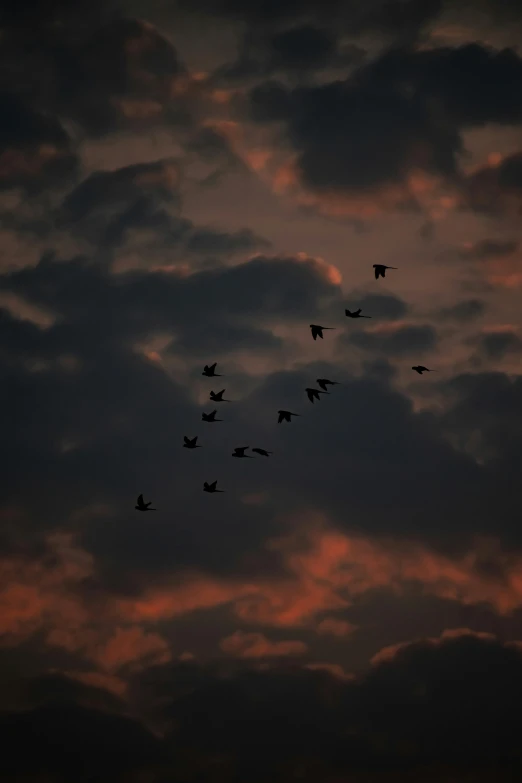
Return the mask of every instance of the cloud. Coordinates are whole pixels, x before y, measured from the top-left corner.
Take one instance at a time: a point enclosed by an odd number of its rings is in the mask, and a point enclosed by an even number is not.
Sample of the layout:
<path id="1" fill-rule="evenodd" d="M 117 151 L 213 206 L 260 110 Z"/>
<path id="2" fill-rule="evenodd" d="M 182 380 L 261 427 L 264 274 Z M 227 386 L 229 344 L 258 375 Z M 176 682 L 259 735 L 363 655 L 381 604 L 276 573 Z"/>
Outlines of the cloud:
<path id="1" fill-rule="evenodd" d="M 364 294 L 359 298 L 353 295 L 353 302 L 357 304 L 357 308 L 361 307 L 363 314 L 371 315 L 372 319 L 389 320 L 398 320 L 402 319 L 408 314 L 409 308 L 407 304 L 398 297 L 392 295 Z M 352 309 L 350 304 L 348 304 L 348 309 Z"/>
<path id="2" fill-rule="evenodd" d="M 400 326 L 396 329 L 383 331 L 357 331 L 352 334 L 346 333 L 342 336 L 342 341 L 356 346 L 364 350 L 397 357 L 410 356 L 431 351 L 436 347 L 437 339 L 437 332 L 432 326 L 426 325 Z"/>
<path id="3" fill-rule="evenodd" d="M 464 149 L 462 131 L 489 123 L 510 124 L 522 121 L 515 95 L 522 81 L 522 62 L 514 50 L 495 51 L 474 43 L 460 47 L 416 50 L 406 47 L 389 50 L 344 80 L 293 89 L 274 81 L 255 86 L 250 93 L 251 118 L 260 123 L 282 122 L 284 139 L 296 151 L 295 169 L 300 185 L 322 199 L 370 197 L 378 204 L 383 200 L 388 209 L 442 209 L 459 204 L 460 156 Z M 517 188 L 517 160 L 516 156 L 502 164 L 498 174 L 504 186 L 514 193 Z M 479 172 L 468 180 L 466 199 L 478 208 L 481 189 Z M 494 205 L 489 179 L 484 192 Z M 423 187 L 416 186 L 413 177 L 426 179 Z M 426 204 L 426 190 L 432 191 L 432 205 Z"/>
<path id="4" fill-rule="evenodd" d="M 500 360 L 510 353 L 520 353 L 522 350 L 522 342 L 518 336 L 512 331 L 504 330 L 506 331 L 497 331 L 485 334 L 475 338 L 471 338 L 471 342 L 477 344 L 479 352 L 485 359 Z"/>
<path id="5" fill-rule="evenodd" d="M 3 117 L 2 128 L 0 132 L 0 189 L 22 188 L 32 196 L 49 187 L 66 184 L 77 174 L 78 162 L 71 140 L 59 121 L 28 106 L 18 97 L 4 92 L 0 97 L 0 112 Z"/>
<path id="6" fill-rule="evenodd" d="M 275 658 L 279 657 L 298 656 L 304 654 L 307 650 L 307 645 L 300 641 L 283 641 L 273 642 L 269 640 L 261 633 L 249 633 L 237 631 L 229 637 L 222 639 L 220 646 L 223 652 L 240 658 L 249 659 Z"/>
<path id="7" fill-rule="evenodd" d="M 478 318 L 483 315 L 486 309 L 486 305 L 484 301 L 476 299 L 469 299 L 461 301 L 450 307 L 443 308 L 436 314 L 437 318 L 441 318 L 449 320 L 453 320 L 462 323 L 468 323 Z"/>
<path id="8" fill-rule="evenodd" d="M 468 176 L 465 180 L 462 187 L 462 203 L 464 207 L 476 212 L 494 216 L 499 216 L 503 214 L 511 214 L 516 216 L 520 214 L 522 194 L 522 152 L 517 152 L 502 158 L 498 163 L 488 164 L 479 168 Z M 505 251 L 505 244 L 501 242 L 501 249 Z"/>
<path id="9" fill-rule="evenodd" d="M 317 627 L 317 632 L 320 634 L 328 634 L 339 637 L 343 637 L 352 633 L 356 630 L 357 626 L 347 621 L 338 619 L 333 617 L 328 617 L 320 622 Z"/>

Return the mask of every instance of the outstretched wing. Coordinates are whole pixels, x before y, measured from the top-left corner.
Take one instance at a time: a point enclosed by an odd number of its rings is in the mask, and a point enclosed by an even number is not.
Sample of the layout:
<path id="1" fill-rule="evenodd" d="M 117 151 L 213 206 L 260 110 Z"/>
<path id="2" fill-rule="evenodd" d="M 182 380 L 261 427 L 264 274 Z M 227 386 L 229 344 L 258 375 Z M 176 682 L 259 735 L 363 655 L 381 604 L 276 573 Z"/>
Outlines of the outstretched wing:
<path id="1" fill-rule="evenodd" d="M 278 421 L 278 423 L 282 423 L 283 419 L 285 418 L 285 416 L 283 412 L 279 412 Z"/>
<path id="2" fill-rule="evenodd" d="M 208 369 L 212 371 L 215 370 L 216 366 L 217 366 L 217 362 L 216 362 L 211 365 L 210 365 Z"/>
<path id="3" fill-rule="evenodd" d="M 184 440 L 185 444 L 189 445 L 192 441 L 186 436 L 184 436 Z"/>
<path id="4" fill-rule="evenodd" d="M 375 279 L 378 279 L 379 277 L 380 271 L 378 267 L 375 267 Z"/>
<path id="5" fill-rule="evenodd" d="M 217 480 L 216 480 L 209 485 L 211 489 L 215 489 L 217 485 Z"/>
<path id="6" fill-rule="evenodd" d="M 143 495 L 141 494 L 140 494 L 137 500 L 137 505 L 143 505 L 144 503 Z"/>

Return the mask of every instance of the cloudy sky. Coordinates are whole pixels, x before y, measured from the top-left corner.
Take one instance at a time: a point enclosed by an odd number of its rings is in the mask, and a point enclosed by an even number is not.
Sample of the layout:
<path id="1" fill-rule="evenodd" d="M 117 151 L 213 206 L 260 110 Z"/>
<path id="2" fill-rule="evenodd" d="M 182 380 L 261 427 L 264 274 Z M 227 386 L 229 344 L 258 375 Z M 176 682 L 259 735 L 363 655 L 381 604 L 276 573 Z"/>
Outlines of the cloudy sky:
<path id="1" fill-rule="evenodd" d="M 6 783 L 287 783 L 507 783 L 522 765 L 522 482 L 522 13 L 516 0 L 446 0 L 109 0 L 4 3 L 0 24 L 0 391 L 2 409 L 0 531 L 0 718 Z M 339 383 L 311 406 L 303 390 L 321 376 Z M 232 448 L 249 444 L 274 452 L 270 459 L 232 460 Z M 158 509 L 153 515 L 134 511 L 139 492 Z M 224 423 L 205 425 L 200 415 L 216 406 Z M 276 424 L 280 407 L 302 414 L 290 424 Z M 347 319 L 343 310 L 361 307 L 373 322 Z M 335 327 L 314 343 L 309 323 Z M 202 378 L 203 365 L 216 362 L 222 379 Z M 224 387 L 229 402 L 214 406 L 207 395 Z M 183 450 L 183 435 L 200 438 L 201 450 Z M 204 494 L 203 482 L 217 480 L 225 494 Z M 376 282 L 372 264 L 398 267 Z M 410 369 L 417 363 L 437 371 L 420 376 Z"/>

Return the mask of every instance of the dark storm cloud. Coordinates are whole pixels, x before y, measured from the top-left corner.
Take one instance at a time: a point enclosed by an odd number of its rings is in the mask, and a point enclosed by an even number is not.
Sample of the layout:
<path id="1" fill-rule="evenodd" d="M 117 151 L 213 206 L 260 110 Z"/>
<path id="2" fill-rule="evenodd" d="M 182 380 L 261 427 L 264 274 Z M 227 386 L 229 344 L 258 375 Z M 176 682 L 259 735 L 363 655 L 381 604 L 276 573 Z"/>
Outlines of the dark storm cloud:
<path id="1" fill-rule="evenodd" d="M 522 764 L 519 741 L 520 719 L 513 721 L 522 692 L 522 661 L 520 651 L 491 640 L 465 635 L 458 638 L 407 644 L 387 661 L 375 666 L 368 674 L 352 682 L 343 683 L 324 672 L 313 672 L 294 667 L 272 667 L 266 671 L 239 671 L 227 677 L 191 666 L 181 668 L 177 677 L 158 669 L 147 672 L 141 682 L 152 698 L 162 697 L 161 717 L 174 726 L 163 740 L 181 763 L 192 764 L 197 750 L 201 780 L 210 780 L 215 773 L 212 760 L 221 757 L 226 779 L 281 781 L 298 774 L 303 781 L 346 779 L 367 783 L 394 783 L 419 779 L 436 782 L 447 776 L 459 783 L 490 780 L 492 764 L 497 779 L 507 783 Z M 189 678 L 189 686 L 183 689 L 183 681 Z M 262 758 L 255 750 L 263 747 Z"/>
<path id="2" fill-rule="evenodd" d="M 441 387 L 451 401 L 451 405 L 440 421 L 448 430 L 467 439 L 480 437 L 480 446 L 490 458 L 495 457 L 490 465 L 498 480 L 502 475 L 507 486 L 519 469 L 522 453 L 522 376 L 510 377 L 502 372 L 485 372 L 473 374 L 462 374 L 446 382 Z M 509 525 L 514 513 L 510 508 L 511 492 L 501 491 L 499 486 L 497 500 L 498 507 L 506 514 L 505 521 Z"/>
<path id="3" fill-rule="evenodd" d="M 312 21 L 330 24 L 334 29 L 340 27 L 354 36 L 369 32 L 376 32 L 407 37 L 416 35 L 428 22 L 436 16 L 442 7 L 440 0 L 427 0 L 421 4 L 412 0 L 370 0 L 372 1 L 357 0 L 348 4 L 338 0 L 327 0 L 323 3 L 316 3 L 311 0 L 300 2 L 296 0 L 258 0 L 247 4 L 237 0 L 200 0 L 196 3 L 192 3 L 187 0 L 180 0 L 179 7 L 199 13 L 203 11 L 243 21 L 255 28 L 259 26 L 267 28 L 282 27 L 291 23 L 300 24 Z"/>
<path id="4" fill-rule="evenodd" d="M 318 27 L 308 24 L 304 24 L 287 28 L 275 33 L 257 27 L 246 34 L 241 46 L 238 58 L 233 62 L 220 66 L 213 75 L 213 82 L 241 81 L 256 78 L 267 77 L 275 73 L 282 73 L 291 79 L 296 76 L 299 80 L 306 75 L 329 68 L 348 68 L 361 62 L 365 56 L 365 50 L 353 44 L 340 45 L 335 31 L 326 27 Z"/>
<path id="5" fill-rule="evenodd" d="M 485 302 L 477 299 L 464 300 L 450 307 L 444 308 L 436 313 L 436 317 L 449 320 L 453 320 L 462 323 L 466 323 L 474 320 L 484 314 L 486 307 Z"/>
<path id="6" fill-rule="evenodd" d="M 355 331 L 352 335 L 348 329 L 341 339 L 342 343 L 352 344 L 364 350 L 396 357 L 412 356 L 434 350 L 437 343 L 437 334 L 435 329 L 427 324 L 420 326 L 404 326 L 392 331 L 375 332 L 363 331 Z"/>
<path id="7" fill-rule="evenodd" d="M 231 232 L 220 231 L 209 227 L 197 226 L 191 221 L 181 216 L 181 186 L 183 171 L 180 161 L 175 159 L 162 159 L 151 163 L 135 164 L 112 171 L 97 171 L 81 182 L 64 200 L 57 212 L 56 225 L 86 239 L 101 250 L 100 260 L 106 263 L 108 254 L 117 252 L 124 244 L 133 249 L 133 244 L 140 245 L 141 255 L 148 255 L 144 262 L 167 265 L 178 258 L 193 257 L 229 257 L 258 248 L 271 246 L 269 242 L 248 229 Z M 145 247 L 140 242 L 140 236 L 145 238 Z"/>
<path id="8" fill-rule="evenodd" d="M 271 476 L 271 494 L 282 508 L 298 503 L 301 510 L 313 508 L 323 510 L 340 529 L 372 536 L 390 534 L 422 540 L 437 548 L 454 550 L 467 545 L 476 534 L 489 530 L 497 536 L 518 539 L 517 527 L 497 514 L 498 505 L 480 505 L 480 487 L 488 484 L 490 474 L 470 457 L 455 450 L 443 436 L 438 417 L 413 413 L 411 401 L 391 388 L 385 375 L 373 372 L 360 378 L 352 377 L 338 367 L 310 365 L 299 372 L 278 373 L 270 377 L 242 403 L 241 422 L 257 441 L 274 419 L 274 413 L 280 406 L 304 415 L 283 430 L 283 425 L 273 434 L 273 452 L 285 454 L 285 472 Z M 313 407 L 307 402 L 304 390 L 317 377 L 325 377 L 343 382 Z M 472 417 L 474 426 L 480 428 L 480 418 Z"/>
<path id="9" fill-rule="evenodd" d="M 43 114 L 27 106 L 17 97 L 4 92 L 0 96 L 0 115 L 2 119 L 0 130 L 0 189 L 21 187 L 30 193 L 37 193 L 52 185 L 64 184 L 77 173 L 78 163 L 70 138 L 57 119 Z"/>
<path id="10" fill-rule="evenodd" d="M 44 774 L 47 780 L 55 782 L 71 779 L 82 781 L 99 781 L 106 779 L 137 781 L 143 772 L 163 762 L 165 754 L 160 741 L 140 723 L 127 717 L 110 714 L 97 710 L 90 710 L 73 704 L 43 706 L 29 711 L 0 714 L 0 730 L 4 741 L 3 772 L 8 782 L 18 780 L 39 781 Z M 31 753 L 22 752 L 25 747 L 31 747 Z"/>
<path id="11" fill-rule="evenodd" d="M 203 480 L 213 480 L 223 433 L 201 429 L 201 409 L 188 398 L 189 377 L 170 380 L 160 367 L 134 352 L 133 344 L 159 331 L 171 332 L 182 347 L 177 352 L 175 342 L 168 351 L 179 355 L 198 354 L 207 363 L 212 332 L 219 362 L 227 350 L 280 351 L 281 341 L 264 328 L 273 318 L 296 320 L 317 310 L 322 299 L 338 295 L 338 287 L 324 279 L 322 268 L 303 260 L 258 257 L 243 265 L 197 273 L 185 279 L 174 275 L 137 273 L 115 276 L 86 261 L 55 262 L 48 256 L 36 267 L 3 277 L 6 286 L 34 303 L 48 306 L 59 318 L 47 331 L 7 315 L 4 310 L 1 337 L 1 404 L 14 413 L 4 427 L 1 450 L 3 473 L 9 487 L 2 501 L 26 510 L 25 531 L 67 529 L 71 512 L 94 504 L 110 507 L 90 517 L 88 526 L 78 528 L 87 547 L 97 554 L 103 578 L 116 586 L 142 584 L 142 575 L 155 572 L 160 578 L 177 564 L 212 568 L 220 571 L 239 567 L 243 553 L 256 553 L 265 537 L 274 531 L 275 507 L 249 510 L 249 524 L 245 526 L 240 484 L 229 490 L 232 500 L 226 506 L 227 544 L 218 525 L 206 531 L 206 513 L 201 505 Z M 164 516 L 152 536 L 133 511 L 134 499 L 141 491 L 154 497 Z M 183 435 L 199 434 L 205 448 L 191 455 L 182 449 Z M 244 491 L 256 491 L 255 473 L 245 477 Z M 179 507 L 184 509 L 177 528 L 171 524 Z M 237 414 L 232 410 L 223 412 L 233 427 Z M 227 432 L 225 449 L 231 453 L 234 445 Z M 194 317 L 194 313 L 204 313 L 204 328 Z M 192 538 L 199 524 L 200 536 Z"/>
<path id="12" fill-rule="evenodd" d="M 290 90 L 282 84 L 270 83 L 255 87 L 250 93 L 251 115 L 259 122 L 284 121 L 288 139 L 298 154 L 298 165 L 305 185 L 318 190 L 363 190 L 403 181 L 411 169 L 418 168 L 456 180 L 458 173 L 458 156 L 462 149 L 461 131 L 490 122 L 513 124 L 522 120 L 522 112 L 518 98 L 522 85 L 522 61 L 513 50 L 489 50 L 477 44 L 469 44 L 455 49 L 447 48 L 419 51 L 402 48 L 391 50 L 344 81 Z M 505 187 L 518 187 L 517 162 L 513 160 L 498 174 Z"/>
<path id="13" fill-rule="evenodd" d="M 471 339 L 472 344 L 476 344 L 478 349 L 479 354 L 488 359 L 499 360 L 511 353 L 520 353 L 522 350 L 522 342 L 516 334 L 512 332 L 499 332 L 495 333 L 485 334 L 479 337 Z"/>
<path id="14" fill-rule="evenodd" d="M 125 18 L 95 2 L 89 10 L 75 9 L 72 4 L 44 3 L 39 12 L 40 22 L 38 27 L 22 23 L 5 24 L 4 44 L 0 58 L 0 84 L 4 90 L 20 98 L 33 109 L 51 113 L 73 122 L 84 132 L 96 136 L 117 130 L 148 128 L 162 122 L 183 127 L 191 127 L 192 89 L 186 80 L 187 73 L 172 44 L 151 25 L 138 19 Z"/>

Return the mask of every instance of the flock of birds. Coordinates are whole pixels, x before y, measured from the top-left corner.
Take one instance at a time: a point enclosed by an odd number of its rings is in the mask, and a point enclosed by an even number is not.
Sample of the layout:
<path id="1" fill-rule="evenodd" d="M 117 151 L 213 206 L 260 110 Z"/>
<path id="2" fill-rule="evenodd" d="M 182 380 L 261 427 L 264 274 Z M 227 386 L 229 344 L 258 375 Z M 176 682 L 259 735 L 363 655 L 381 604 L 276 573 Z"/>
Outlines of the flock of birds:
<path id="1" fill-rule="evenodd" d="M 320 399 L 320 394 L 329 394 L 328 386 L 339 385 L 339 382 L 319 377 L 316 382 L 320 389 L 308 387 L 304 389 L 311 404 Z M 310 324 L 311 334 L 315 342 L 317 337 L 324 339 L 323 330 L 332 330 L 336 327 L 327 327 L 315 324 Z M 278 425 L 284 421 L 291 422 L 293 416 L 300 416 L 301 414 L 281 409 L 278 413 Z M 216 373 L 217 362 L 211 365 L 205 365 L 203 370 L 202 375 L 209 378 L 223 377 Z M 396 269 L 398 268 L 374 263 L 375 279 L 384 278 L 387 269 Z M 191 449 L 202 448 L 198 443 L 198 435 L 190 439 L 185 434 L 183 448 Z M 137 500 L 136 510 L 143 511 L 154 511 L 158 509 L 151 508 L 151 502 L 145 503 L 142 493 Z M 202 412 L 202 422 L 213 423 L 224 421 L 216 418 L 217 408 L 209 413 Z M 217 488 L 217 480 L 210 483 L 205 481 L 203 485 L 203 491 L 210 493 L 221 493 L 225 491 Z M 239 458 L 255 458 L 245 453 L 250 447 L 244 446 L 233 449 L 232 457 Z M 230 401 L 223 397 L 226 388 L 218 392 L 210 391 L 210 400 L 217 403 Z M 351 318 L 370 318 L 373 316 L 363 315 L 360 308 L 353 312 L 345 308 L 345 316 Z M 251 451 L 264 457 L 269 457 L 273 452 L 256 446 Z M 421 365 L 411 367 L 415 371 L 421 375 L 425 372 L 434 371 Z"/>

